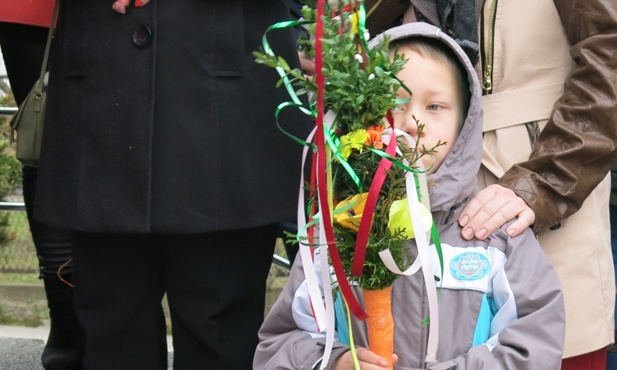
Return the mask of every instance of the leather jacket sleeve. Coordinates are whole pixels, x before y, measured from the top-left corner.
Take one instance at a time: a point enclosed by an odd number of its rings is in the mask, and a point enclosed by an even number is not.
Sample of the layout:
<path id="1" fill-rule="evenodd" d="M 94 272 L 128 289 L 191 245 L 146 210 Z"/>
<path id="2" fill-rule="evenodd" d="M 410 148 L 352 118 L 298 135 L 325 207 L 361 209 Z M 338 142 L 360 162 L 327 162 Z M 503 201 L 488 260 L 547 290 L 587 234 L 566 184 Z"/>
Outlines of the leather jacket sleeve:
<path id="1" fill-rule="evenodd" d="M 611 168 L 617 151 L 617 2 L 601 0 L 554 0 L 571 47 L 571 55 L 575 64 L 572 73 L 567 77 L 563 95 L 555 104 L 552 114 L 529 159 L 514 166 L 499 179 L 498 183 L 513 190 L 526 201 L 536 214 L 536 221 L 533 227 L 534 232 L 538 233 L 558 223 L 578 210 L 591 191 L 601 182 Z"/>

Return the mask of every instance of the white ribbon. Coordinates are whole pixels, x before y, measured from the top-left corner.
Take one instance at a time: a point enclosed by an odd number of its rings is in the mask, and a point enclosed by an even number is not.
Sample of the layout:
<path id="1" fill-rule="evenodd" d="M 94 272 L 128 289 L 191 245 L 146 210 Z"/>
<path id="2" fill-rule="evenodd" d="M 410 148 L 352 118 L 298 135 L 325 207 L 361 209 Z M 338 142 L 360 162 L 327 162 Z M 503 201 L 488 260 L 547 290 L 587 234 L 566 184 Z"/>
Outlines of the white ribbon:
<path id="1" fill-rule="evenodd" d="M 326 311 L 327 326 L 325 342 L 324 355 L 320 369 L 325 369 L 328 363 L 333 348 L 335 329 L 335 311 L 333 299 L 333 294 L 331 281 L 331 277 L 328 260 L 328 247 L 323 245 L 320 249 L 321 276 L 323 289 L 323 297 L 325 301 Z M 320 219 L 320 240 L 326 240 L 323 222 L 323 216 Z"/>
<path id="2" fill-rule="evenodd" d="M 299 250 L 310 299 L 311 304 L 316 322 L 317 327 L 319 332 L 327 331 L 327 325 L 326 312 L 313 262 L 313 255 L 309 246 L 300 245 Z M 303 150 L 298 201 L 297 221 L 300 243 L 308 238 L 306 226 L 306 218 L 304 210 L 305 204 L 304 173 L 304 169 L 309 149 L 306 145 Z M 317 128 L 314 128 L 306 140 L 310 143 L 313 139 Z"/>
<path id="3" fill-rule="evenodd" d="M 418 248 L 418 255 L 417 259 L 421 260 L 422 269 L 423 273 L 428 297 L 430 321 L 429 324 L 429 332 L 427 348 L 426 362 L 430 363 L 436 361 L 436 355 L 438 343 L 439 329 L 439 321 L 436 288 L 433 272 L 433 266 L 432 255 L 426 233 L 420 231 L 415 233 L 416 244 Z M 408 173 L 406 177 L 407 187 L 407 196 L 412 223 L 414 230 L 424 230 L 422 217 L 420 211 L 418 195 L 415 189 L 415 182 L 413 178 L 413 174 Z"/>
<path id="4" fill-rule="evenodd" d="M 300 245 L 300 255 L 309 294 L 310 301 L 318 331 L 326 333 L 324 355 L 322 361 L 321 370 L 327 366 L 333 348 L 335 328 L 335 314 L 331 281 L 328 260 L 328 254 L 327 245 L 316 247 L 319 248 L 319 263 L 322 267 L 318 269 L 315 267 L 314 255 L 309 247 Z M 305 147 L 303 150 L 299 192 L 297 218 L 299 237 L 300 241 L 308 240 L 306 224 L 306 218 L 304 210 L 305 205 L 304 172 L 309 147 Z M 323 217 L 319 217 L 319 242 L 326 240 L 324 233 Z M 323 292 L 322 296 L 316 271 L 320 270 Z M 315 127 L 308 137 L 307 142 L 311 142 L 316 132 L 317 128 Z"/>
<path id="5" fill-rule="evenodd" d="M 405 271 L 401 271 L 396 264 L 389 250 L 380 251 L 379 255 L 388 269 L 394 273 L 410 276 L 417 272 L 421 266 L 422 267 L 428 298 L 430 320 L 426 362 L 435 362 L 438 343 L 439 331 L 439 318 L 437 300 L 436 287 L 433 272 L 433 260 L 431 251 L 429 245 L 429 239 L 425 230 L 413 173 L 407 171 L 406 176 L 406 184 L 407 198 L 418 251 L 418 256 L 412 265 Z M 420 188 L 424 205 L 430 210 L 430 205 L 428 195 L 428 190 L 424 173 L 419 175 Z M 416 144 L 412 137 L 400 130 L 394 128 L 394 134 L 398 137 L 402 136 L 406 139 L 408 146 L 412 147 Z M 389 137 L 392 133 L 392 129 L 386 129 L 382 134 L 382 141 L 389 142 Z M 405 160 L 404 164 L 408 166 L 409 162 Z M 421 163 L 416 164 L 422 169 Z"/>

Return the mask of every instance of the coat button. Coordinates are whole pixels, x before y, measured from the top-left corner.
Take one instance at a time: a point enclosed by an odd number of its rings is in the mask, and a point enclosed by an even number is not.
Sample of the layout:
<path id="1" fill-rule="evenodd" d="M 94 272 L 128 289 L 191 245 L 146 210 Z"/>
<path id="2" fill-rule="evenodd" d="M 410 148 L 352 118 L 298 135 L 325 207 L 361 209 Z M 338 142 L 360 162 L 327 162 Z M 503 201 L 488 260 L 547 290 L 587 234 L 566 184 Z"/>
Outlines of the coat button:
<path id="1" fill-rule="evenodd" d="M 140 26 L 135 29 L 132 34 L 132 41 L 134 45 L 141 48 L 145 47 L 149 45 L 152 39 L 152 32 L 148 27 L 144 26 Z"/>

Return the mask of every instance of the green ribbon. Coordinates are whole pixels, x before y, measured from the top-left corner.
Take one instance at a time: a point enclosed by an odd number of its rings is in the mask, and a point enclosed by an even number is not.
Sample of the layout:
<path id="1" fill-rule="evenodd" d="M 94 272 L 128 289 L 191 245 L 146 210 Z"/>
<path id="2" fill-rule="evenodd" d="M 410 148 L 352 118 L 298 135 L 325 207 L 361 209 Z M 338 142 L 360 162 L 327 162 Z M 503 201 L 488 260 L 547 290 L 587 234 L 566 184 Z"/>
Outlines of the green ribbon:
<path id="1" fill-rule="evenodd" d="M 348 333 L 350 344 L 350 349 L 352 357 L 354 368 L 354 370 L 361 370 L 353 337 L 353 331 L 352 327 L 353 327 L 351 320 L 350 311 L 347 303 L 343 297 L 342 299 L 345 304 L 347 317 L 348 327 Z"/>
<path id="2" fill-rule="evenodd" d="M 298 97 L 288 76 L 284 69 L 280 66 L 276 66 L 275 69 L 281 78 L 282 83 L 287 91 L 288 94 L 292 100 L 292 102 L 286 102 L 279 104 L 275 112 L 275 119 L 277 127 L 286 135 L 296 142 L 304 146 L 312 146 L 311 144 L 291 134 L 282 128 L 279 122 L 279 116 L 282 110 L 289 107 L 299 108 L 302 112 L 313 117 L 315 116 L 314 109 L 307 109 Z M 301 25 L 316 23 L 313 21 L 282 21 L 274 24 L 267 29 L 262 37 L 262 45 L 264 53 L 273 57 L 276 58 L 276 55 L 270 45 L 267 38 L 270 31 L 284 29 Z"/>
<path id="3" fill-rule="evenodd" d="M 358 13 L 358 26 L 359 36 L 362 43 L 365 49 L 370 56 L 370 50 L 368 46 L 367 40 L 365 38 L 364 32 L 366 29 L 365 24 L 366 26 L 366 11 L 364 5 L 365 4 L 361 4 Z"/>
<path id="4" fill-rule="evenodd" d="M 279 105 L 276 109 L 275 114 L 275 122 L 277 127 L 281 132 L 289 137 L 294 141 L 298 143 L 303 146 L 309 146 L 314 147 L 314 145 L 303 140 L 290 133 L 284 129 L 280 124 L 279 120 L 279 116 L 283 109 L 290 107 L 298 108 L 304 113 L 308 115 L 313 115 L 311 111 L 305 108 L 303 104 L 299 104 L 292 102 L 284 102 Z"/>
<path id="5" fill-rule="evenodd" d="M 428 171 L 429 170 L 420 170 L 416 168 L 407 166 L 402 162 L 394 157 L 379 149 L 378 149 L 371 147 L 368 149 L 370 150 L 377 155 L 381 157 L 391 161 L 393 165 L 394 165 L 408 172 L 417 173 L 424 173 Z"/>
<path id="6" fill-rule="evenodd" d="M 276 57 L 267 39 L 268 33 L 273 30 L 277 30 L 284 29 L 301 25 L 316 23 L 313 21 L 282 21 L 274 24 L 267 29 L 262 37 L 262 46 L 265 54 Z M 282 79 L 285 87 L 287 91 L 294 103 L 300 106 L 303 106 L 294 89 L 285 71 L 281 66 L 274 67 Z"/>
<path id="7" fill-rule="evenodd" d="M 444 265 L 443 252 L 439 235 L 435 222 L 433 222 L 433 224 L 431 228 L 431 236 L 434 242 L 437 252 L 440 264 L 441 275 L 440 280 L 440 286 L 442 285 L 444 276 Z"/>
<path id="8" fill-rule="evenodd" d="M 330 147 L 335 157 L 347 172 L 353 181 L 356 185 L 359 193 L 363 193 L 361 182 L 359 178 L 346 159 L 342 155 L 340 149 L 340 139 L 335 135 L 331 129 L 327 131 L 324 127 L 326 141 Z"/>

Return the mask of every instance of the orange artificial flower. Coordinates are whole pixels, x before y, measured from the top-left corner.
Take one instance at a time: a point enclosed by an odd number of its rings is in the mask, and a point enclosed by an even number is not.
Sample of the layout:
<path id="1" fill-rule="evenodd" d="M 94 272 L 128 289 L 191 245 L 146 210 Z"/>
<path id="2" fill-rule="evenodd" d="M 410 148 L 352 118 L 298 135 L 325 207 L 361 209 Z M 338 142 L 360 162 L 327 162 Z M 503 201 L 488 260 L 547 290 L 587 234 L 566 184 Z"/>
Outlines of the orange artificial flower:
<path id="1" fill-rule="evenodd" d="M 365 145 L 373 147 L 377 149 L 382 149 L 383 147 L 383 143 L 381 140 L 381 136 L 384 129 L 383 126 L 376 125 L 378 126 L 373 126 L 368 128 L 366 131 L 367 135 L 368 133 L 368 138 L 365 142 Z"/>

